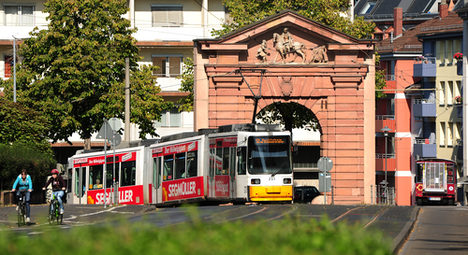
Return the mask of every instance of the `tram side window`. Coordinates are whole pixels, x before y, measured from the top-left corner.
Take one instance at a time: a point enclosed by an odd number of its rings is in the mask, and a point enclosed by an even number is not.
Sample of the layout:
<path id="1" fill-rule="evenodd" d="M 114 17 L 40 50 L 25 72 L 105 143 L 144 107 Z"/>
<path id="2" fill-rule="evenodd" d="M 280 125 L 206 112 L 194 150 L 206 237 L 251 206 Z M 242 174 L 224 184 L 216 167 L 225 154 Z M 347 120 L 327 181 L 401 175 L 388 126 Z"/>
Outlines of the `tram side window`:
<path id="1" fill-rule="evenodd" d="M 106 167 L 106 188 L 111 188 L 113 183 L 114 166 L 111 162 L 110 164 L 108 163 Z M 115 168 L 116 168 L 115 173 L 116 177 L 118 174 L 118 163 L 116 163 Z M 118 181 L 118 178 L 116 178 L 116 181 Z"/>
<path id="2" fill-rule="evenodd" d="M 121 180 L 120 186 L 131 186 L 136 184 L 136 162 L 134 161 L 127 161 L 129 162 L 125 162 L 121 163 L 121 176 L 120 180 Z"/>
<path id="3" fill-rule="evenodd" d="M 102 189 L 103 187 L 103 175 L 103 165 L 96 165 L 94 166 L 90 166 L 89 171 L 89 190 L 98 189 Z"/>
<path id="4" fill-rule="evenodd" d="M 193 177 L 197 176 L 197 151 L 192 151 L 194 152 L 188 152 L 187 155 L 187 177 Z"/>
<path id="5" fill-rule="evenodd" d="M 175 178 L 178 179 L 184 178 L 186 177 L 185 168 L 185 153 L 179 153 L 175 155 Z"/>
<path id="6" fill-rule="evenodd" d="M 222 142 L 220 141 L 218 142 L 217 143 L 216 153 L 215 160 L 215 174 L 218 175 L 222 175 L 222 155 L 223 150 L 222 149 Z"/>
<path id="7" fill-rule="evenodd" d="M 230 157 L 229 153 L 230 149 L 229 147 L 225 147 L 224 149 L 223 147 L 223 153 L 222 166 L 222 170 L 221 174 L 224 175 L 228 175 L 229 173 L 229 169 L 230 165 L 229 162 Z"/>
<path id="8" fill-rule="evenodd" d="M 215 149 L 211 148 L 210 150 L 210 154 L 209 171 L 209 175 L 210 177 L 214 176 L 215 168 L 215 162 L 216 164 L 215 157 L 216 159 L 215 154 Z"/>
<path id="9" fill-rule="evenodd" d="M 156 188 L 159 188 L 161 184 L 160 176 L 161 172 L 161 157 L 158 157 L 153 159 L 153 186 L 154 184 Z"/>
<path id="10" fill-rule="evenodd" d="M 163 178 L 164 181 L 172 180 L 173 178 L 173 164 L 174 162 L 173 155 L 166 155 L 168 156 L 164 156 L 164 162 L 163 169 L 164 173 Z"/>
<path id="11" fill-rule="evenodd" d="M 241 147 L 237 149 L 238 163 L 238 175 L 245 175 L 246 173 L 246 149 L 245 147 Z"/>
<path id="12" fill-rule="evenodd" d="M 75 168 L 75 193 L 78 197 L 82 197 L 85 193 L 86 189 L 85 182 L 86 177 L 85 176 L 85 172 L 83 169 L 83 173 L 82 180 L 80 180 L 79 170 L 80 170 L 79 168 Z M 82 192 L 80 195 L 80 186 L 82 188 Z"/>

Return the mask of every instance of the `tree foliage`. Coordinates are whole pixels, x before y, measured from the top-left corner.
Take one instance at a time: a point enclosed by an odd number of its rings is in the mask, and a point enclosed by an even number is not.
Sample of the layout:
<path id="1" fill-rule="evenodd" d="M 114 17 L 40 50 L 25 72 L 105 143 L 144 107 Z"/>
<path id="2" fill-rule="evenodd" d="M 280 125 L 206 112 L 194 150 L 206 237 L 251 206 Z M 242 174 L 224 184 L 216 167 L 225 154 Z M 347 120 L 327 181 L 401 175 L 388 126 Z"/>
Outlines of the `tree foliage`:
<path id="1" fill-rule="evenodd" d="M 286 130 L 292 131 L 293 128 L 303 128 L 307 130 L 312 130 L 316 131 L 320 130 L 320 126 L 316 117 L 311 110 L 299 104 L 295 103 L 284 103 L 276 102 L 262 109 L 256 116 L 257 119 L 261 119 L 263 123 L 270 124 L 283 124 Z"/>
<path id="2" fill-rule="evenodd" d="M 223 24 L 223 29 L 213 31 L 213 35 L 221 36 L 274 14 L 280 11 L 288 9 L 295 11 L 299 14 L 318 22 L 348 34 L 357 38 L 369 38 L 373 32 L 375 24 L 364 21 L 362 17 L 356 17 L 352 23 L 345 14 L 349 7 L 349 0 L 252 0 L 224 0 L 225 5 L 229 11 L 229 15 L 233 22 Z"/>
<path id="3" fill-rule="evenodd" d="M 157 95 L 160 89 L 156 86 L 149 67 L 138 68 L 137 61 L 139 57 L 133 34 L 134 30 L 130 28 L 130 22 L 122 16 L 127 12 L 127 1 L 123 0 L 100 1 L 96 0 L 50 0 L 44 3 L 44 12 L 48 13 L 48 30 L 33 30 L 30 38 L 24 41 L 19 52 L 22 58 L 22 62 L 17 73 L 18 85 L 18 100 L 31 107 L 40 110 L 50 124 L 48 136 L 55 141 L 62 139 L 67 140 L 74 132 L 78 132 L 83 139 L 87 139 L 102 126 L 103 118 L 122 117 L 124 108 L 125 58 L 129 58 L 132 75 L 132 121 L 141 127 L 140 138 L 147 134 L 156 135 L 152 121 L 160 119 L 161 109 L 165 107 L 161 98 Z M 6 93 L 11 95 L 11 84 L 7 88 Z"/>
<path id="4" fill-rule="evenodd" d="M 5 144 L 9 145 L 14 144 L 22 144 L 27 145 L 32 148 L 39 151 L 50 153 L 51 151 L 50 145 L 47 140 L 47 132 L 49 128 L 49 124 L 46 120 L 40 113 L 29 108 L 19 103 L 14 103 L 8 100 L 4 97 L 0 97 L 0 144 Z"/>
<path id="5" fill-rule="evenodd" d="M 189 92 L 188 96 L 178 101 L 179 109 L 179 111 L 184 111 L 191 112 L 193 109 L 194 96 L 193 92 L 194 80 L 194 73 L 193 60 L 190 58 L 186 58 L 184 61 L 184 70 L 180 78 L 181 78 L 181 88 L 178 90 L 185 92 Z"/>

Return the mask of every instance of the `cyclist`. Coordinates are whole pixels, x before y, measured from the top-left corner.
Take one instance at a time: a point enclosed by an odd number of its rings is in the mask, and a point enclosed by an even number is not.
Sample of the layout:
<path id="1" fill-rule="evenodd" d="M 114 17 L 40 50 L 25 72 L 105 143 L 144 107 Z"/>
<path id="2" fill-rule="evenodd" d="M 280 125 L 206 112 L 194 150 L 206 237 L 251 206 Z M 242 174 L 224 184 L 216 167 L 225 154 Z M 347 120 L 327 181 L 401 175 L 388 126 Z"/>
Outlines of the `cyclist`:
<path id="1" fill-rule="evenodd" d="M 26 212 L 26 222 L 29 223 L 30 221 L 30 194 L 32 191 L 32 182 L 31 178 L 27 173 L 26 169 L 22 169 L 21 173 L 16 179 L 13 185 L 12 192 L 16 192 L 16 197 L 19 198 L 21 194 L 21 192 L 25 192 Z M 20 209 L 19 208 L 17 204 L 16 210 Z M 16 189 L 18 185 L 18 190 L 16 190 Z M 19 199 L 16 200 L 19 201 Z"/>
<path id="2" fill-rule="evenodd" d="M 62 202 L 62 198 L 64 195 L 65 187 L 65 183 L 61 175 L 59 175 L 59 171 L 56 169 L 52 169 L 51 171 L 52 177 L 50 177 L 43 188 L 44 191 L 48 185 L 52 183 L 52 191 L 53 191 L 52 195 L 53 197 L 54 196 L 58 199 L 60 210 L 60 214 L 63 214 L 64 210 L 63 204 Z M 51 200 L 52 200 L 52 198 L 51 196 Z"/>

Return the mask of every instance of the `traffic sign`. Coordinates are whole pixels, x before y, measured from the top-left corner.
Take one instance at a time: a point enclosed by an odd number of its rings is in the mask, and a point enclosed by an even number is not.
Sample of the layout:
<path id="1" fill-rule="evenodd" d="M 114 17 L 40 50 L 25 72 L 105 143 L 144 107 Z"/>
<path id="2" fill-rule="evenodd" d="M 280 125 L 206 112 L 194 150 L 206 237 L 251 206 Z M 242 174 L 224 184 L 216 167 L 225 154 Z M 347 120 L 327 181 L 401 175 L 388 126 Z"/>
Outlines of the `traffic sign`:
<path id="1" fill-rule="evenodd" d="M 112 139 L 113 130 L 112 129 L 107 120 L 104 120 L 104 122 L 98 133 L 96 137 L 98 139 Z"/>
<path id="2" fill-rule="evenodd" d="M 111 128 L 116 132 L 120 130 L 122 126 L 122 121 L 120 119 L 116 118 L 110 118 L 108 122 Z"/>
<path id="3" fill-rule="evenodd" d="M 333 162 L 330 158 L 326 157 L 322 157 L 318 160 L 317 165 L 319 170 L 325 172 L 329 172 L 333 167 Z"/>

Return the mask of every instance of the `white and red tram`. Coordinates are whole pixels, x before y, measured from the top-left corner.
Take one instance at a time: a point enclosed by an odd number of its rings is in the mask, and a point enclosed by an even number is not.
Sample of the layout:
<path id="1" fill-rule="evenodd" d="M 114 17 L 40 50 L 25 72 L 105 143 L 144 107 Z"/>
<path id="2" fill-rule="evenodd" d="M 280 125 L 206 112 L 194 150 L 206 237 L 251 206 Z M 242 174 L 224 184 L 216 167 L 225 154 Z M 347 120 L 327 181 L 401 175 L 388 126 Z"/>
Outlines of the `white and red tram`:
<path id="1" fill-rule="evenodd" d="M 147 147 L 141 147 L 118 150 L 120 157 L 116 158 L 118 166 L 118 185 L 119 203 L 145 203 L 161 205 L 170 204 L 207 201 L 224 202 L 240 202 L 255 201 L 259 202 L 276 201 L 290 202 L 293 198 L 293 176 L 292 172 L 290 132 L 279 130 L 278 126 L 245 124 L 224 126 L 216 130 L 206 130 L 196 133 L 185 133 L 161 138 L 161 143 L 154 144 Z M 77 204 L 79 192 L 78 185 L 85 184 L 83 193 L 86 198 L 82 203 L 103 203 L 104 190 L 94 186 L 93 178 L 96 171 L 102 171 L 104 160 L 103 152 L 98 153 L 82 154 L 72 157 L 74 169 L 72 170 L 73 182 L 73 202 Z M 123 174 L 127 174 L 129 162 L 134 162 L 133 166 L 135 178 L 130 182 L 123 182 L 130 186 L 122 186 Z M 94 158 L 101 159 L 101 169 L 88 162 L 94 162 Z M 127 153 L 132 153 L 132 158 L 126 161 L 121 158 Z M 131 189 L 131 194 L 120 194 L 123 189 Z M 112 181 L 108 171 L 112 168 L 107 166 L 108 183 Z M 113 162 L 112 155 L 108 155 L 107 162 Z"/>

